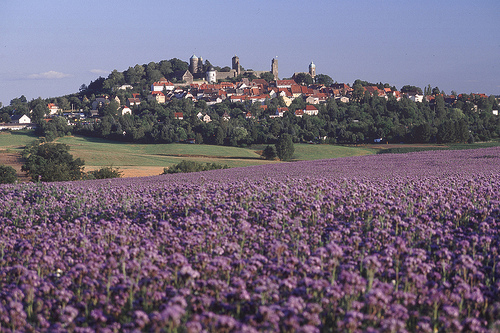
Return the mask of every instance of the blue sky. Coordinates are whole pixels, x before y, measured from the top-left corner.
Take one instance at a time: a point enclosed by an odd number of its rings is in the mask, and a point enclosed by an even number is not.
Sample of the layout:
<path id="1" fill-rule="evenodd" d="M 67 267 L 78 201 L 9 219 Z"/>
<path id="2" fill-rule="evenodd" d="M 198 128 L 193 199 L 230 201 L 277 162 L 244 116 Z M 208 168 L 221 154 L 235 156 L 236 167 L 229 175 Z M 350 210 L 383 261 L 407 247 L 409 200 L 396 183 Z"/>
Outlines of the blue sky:
<path id="1" fill-rule="evenodd" d="M 391 84 L 399 89 L 405 84 L 438 87 L 448 93 L 452 90 L 465 93 L 478 92 L 500 95 L 500 0 L 456 1 L 395 1 L 363 0 L 351 1 L 241 0 L 202 1 L 194 0 L 160 1 L 122 0 L 78 1 L 56 0 L 27 0 L 23 1 L 5 1 L 0 11 L 0 102 L 7 106 L 11 99 L 24 95 L 30 100 L 37 97 L 48 98 L 77 92 L 81 84 L 87 84 L 101 76 L 106 76 L 114 69 L 124 72 L 129 66 L 177 58 L 187 61 L 193 53 L 219 66 L 230 66 L 232 57 L 237 54 L 243 67 L 258 70 L 270 70 L 271 58 L 278 56 L 280 78 L 287 77 L 298 71 L 306 71 L 310 62 L 314 61 L 318 73 L 327 74 L 337 81 L 351 84 L 357 79 Z"/>

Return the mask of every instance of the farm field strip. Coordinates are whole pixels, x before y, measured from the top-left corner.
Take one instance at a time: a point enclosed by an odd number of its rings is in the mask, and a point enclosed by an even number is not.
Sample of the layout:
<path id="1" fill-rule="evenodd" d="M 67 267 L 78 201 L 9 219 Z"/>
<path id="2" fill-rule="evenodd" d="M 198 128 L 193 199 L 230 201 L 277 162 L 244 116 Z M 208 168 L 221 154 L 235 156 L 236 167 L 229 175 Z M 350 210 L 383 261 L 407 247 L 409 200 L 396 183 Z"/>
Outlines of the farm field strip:
<path id="1" fill-rule="evenodd" d="M 5 204 L 0 210 L 0 314 L 1 329 L 24 331 L 88 330 L 195 332 L 209 331 L 386 332 L 485 332 L 499 327 L 500 272 L 498 268 L 500 241 L 500 147 L 465 151 L 444 151 L 351 157 L 338 159 L 285 163 L 184 174 L 137 178 L 42 184 L 2 185 L 0 191 Z"/>

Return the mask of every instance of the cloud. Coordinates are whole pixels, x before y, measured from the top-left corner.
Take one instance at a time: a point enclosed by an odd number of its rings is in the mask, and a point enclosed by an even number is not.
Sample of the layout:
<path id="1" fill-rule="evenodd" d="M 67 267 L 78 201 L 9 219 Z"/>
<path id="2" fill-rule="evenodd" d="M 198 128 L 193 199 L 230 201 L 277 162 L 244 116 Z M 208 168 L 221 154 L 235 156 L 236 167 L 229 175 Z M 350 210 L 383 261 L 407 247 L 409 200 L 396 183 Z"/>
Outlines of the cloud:
<path id="1" fill-rule="evenodd" d="M 32 74 L 27 77 L 30 79 L 60 79 L 72 76 L 70 74 L 66 74 L 61 72 L 51 71 L 46 72 L 37 74 Z"/>
<path id="2" fill-rule="evenodd" d="M 109 74 L 109 71 L 104 70 L 100 69 L 91 69 L 90 72 L 92 72 L 92 73 L 100 75 L 101 74 Z"/>

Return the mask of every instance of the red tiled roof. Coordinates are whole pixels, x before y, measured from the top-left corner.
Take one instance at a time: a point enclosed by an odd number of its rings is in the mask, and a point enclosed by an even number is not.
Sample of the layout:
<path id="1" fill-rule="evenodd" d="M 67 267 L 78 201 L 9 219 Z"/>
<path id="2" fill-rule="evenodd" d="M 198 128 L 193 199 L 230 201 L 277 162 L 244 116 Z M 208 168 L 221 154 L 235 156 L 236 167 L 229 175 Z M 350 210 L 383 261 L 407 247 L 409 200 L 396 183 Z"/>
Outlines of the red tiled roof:
<path id="1" fill-rule="evenodd" d="M 276 83 L 277 86 L 290 85 L 296 85 L 296 82 L 293 80 L 277 80 Z"/>

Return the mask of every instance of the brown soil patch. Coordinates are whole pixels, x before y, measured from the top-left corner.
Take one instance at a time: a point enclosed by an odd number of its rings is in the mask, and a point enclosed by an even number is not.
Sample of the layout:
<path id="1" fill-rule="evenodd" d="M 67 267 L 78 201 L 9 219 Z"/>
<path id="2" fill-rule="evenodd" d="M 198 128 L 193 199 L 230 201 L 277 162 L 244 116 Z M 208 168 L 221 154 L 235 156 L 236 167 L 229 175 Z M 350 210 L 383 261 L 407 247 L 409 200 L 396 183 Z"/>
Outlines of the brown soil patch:
<path id="1" fill-rule="evenodd" d="M 23 164 L 23 160 L 20 154 L 14 153 L 12 153 L 0 152 L 0 165 L 5 165 L 13 167 L 16 170 L 17 176 L 20 182 L 26 182 L 30 181 L 30 179 L 27 175 L 26 173 L 21 171 L 21 168 Z"/>
<path id="2" fill-rule="evenodd" d="M 136 167 L 125 167 L 127 168 L 117 167 L 122 173 L 122 178 L 136 177 L 140 177 L 155 176 L 162 174 L 164 168 L 162 167 L 134 166 Z M 84 171 L 88 172 L 94 170 L 100 169 L 102 167 L 94 167 L 86 166 Z"/>
<path id="3" fill-rule="evenodd" d="M 130 177 L 140 177 L 151 176 L 155 176 L 159 175 L 163 173 L 163 167 L 137 167 L 135 168 L 125 169 L 121 169 L 119 170 L 123 172 L 121 176 L 125 178 Z"/>

